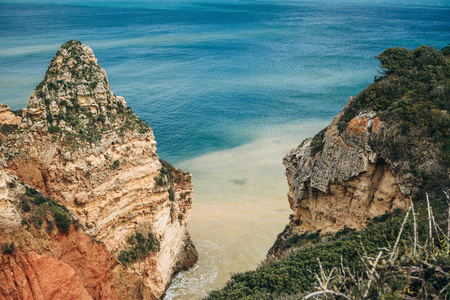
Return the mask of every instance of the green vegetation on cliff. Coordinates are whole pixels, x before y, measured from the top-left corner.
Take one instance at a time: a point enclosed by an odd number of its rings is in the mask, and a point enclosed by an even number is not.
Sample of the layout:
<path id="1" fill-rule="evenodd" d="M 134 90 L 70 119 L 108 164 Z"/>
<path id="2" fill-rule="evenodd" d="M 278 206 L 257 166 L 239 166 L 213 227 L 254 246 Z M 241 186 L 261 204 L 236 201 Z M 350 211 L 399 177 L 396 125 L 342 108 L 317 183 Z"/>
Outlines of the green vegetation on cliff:
<path id="1" fill-rule="evenodd" d="M 371 145 L 385 160 L 389 161 L 398 174 L 411 173 L 414 177 L 414 184 L 420 189 L 431 191 L 448 186 L 449 180 L 444 175 L 450 166 L 450 59 L 448 47 L 439 51 L 431 47 L 422 46 L 413 50 L 408 50 L 400 47 L 388 49 L 377 56 L 381 63 L 381 76 L 375 78 L 375 82 L 371 84 L 356 97 L 348 106 L 338 124 L 338 128 L 342 131 L 347 127 L 348 122 L 361 112 L 371 110 L 375 111 L 382 121 L 386 122 L 392 130 L 386 132 L 385 137 L 371 140 Z M 433 167 L 430 167 L 432 161 Z"/>
<path id="2" fill-rule="evenodd" d="M 29 101 L 26 113 L 26 121 L 31 123 L 40 122 L 44 124 L 49 133 L 53 135 L 53 140 L 61 139 L 62 144 L 72 150 L 78 149 L 81 145 L 90 147 L 98 144 L 107 133 L 117 133 L 121 138 L 132 132 L 139 134 L 151 133 L 151 129 L 147 123 L 139 118 L 127 105 L 122 97 L 114 95 L 111 91 L 106 73 L 97 63 L 92 50 L 78 41 L 71 40 L 62 45 L 51 62 L 44 79 L 36 88 Z"/>
<path id="3" fill-rule="evenodd" d="M 421 129 L 427 135 L 438 134 L 438 140 L 444 137 L 449 125 L 446 111 L 450 111 L 450 64 L 449 57 L 445 57 L 442 52 L 430 47 L 423 46 L 413 50 L 409 50 L 400 47 L 387 49 L 376 57 L 381 63 L 382 75 L 376 78 L 374 83 L 370 85 L 357 96 L 345 113 L 339 124 L 342 128 L 363 109 L 370 109 L 376 111 L 383 120 L 401 123 L 402 130 L 405 134 L 414 129 Z"/>
<path id="4" fill-rule="evenodd" d="M 149 256 L 153 252 L 158 251 L 159 243 L 157 239 L 156 240 L 150 230 L 146 238 L 142 233 L 138 232 L 127 237 L 127 242 L 128 246 L 127 249 L 121 251 L 118 256 L 118 260 L 124 265 L 127 266 L 137 261 L 142 260 Z"/>
<path id="5" fill-rule="evenodd" d="M 383 254 L 376 270 L 379 279 L 372 282 L 367 299 L 403 299 L 408 296 L 412 299 L 423 299 L 428 295 L 438 295 L 449 298 L 450 293 L 449 289 L 444 289 L 450 280 L 450 259 L 447 241 L 441 233 L 440 238 L 434 235 L 434 249 L 430 247 L 426 205 L 417 211 L 419 249 L 414 256 L 413 251 L 414 229 L 411 213 L 405 226 L 395 253 L 397 259 L 389 260 L 388 250 L 393 248 L 406 215 L 397 209 L 394 213 L 375 218 L 366 230 L 360 231 L 344 230 L 333 236 L 329 235 L 306 234 L 292 238 L 290 255 L 278 261 L 266 261 L 254 271 L 235 274 L 223 289 L 211 292 L 207 299 L 300 299 L 313 291 L 318 284 L 315 274 L 320 274 L 321 266 L 327 275 L 335 268 L 335 274 L 341 274 L 333 278 L 332 284 L 340 291 L 348 290 L 348 294 L 358 299 L 363 298 L 358 288 L 367 287 L 367 257 L 375 257 L 382 250 Z M 433 201 L 432 206 L 435 211 L 445 211 L 447 206 L 445 201 Z M 436 220 L 437 224 L 443 226 L 441 218 Z"/>
<path id="6" fill-rule="evenodd" d="M 21 208 L 23 215 L 22 224 L 28 226 L 32 225 L 39 229 L 46 221 L 47 225 L 47 231 L 50 232 L 53 230 L 55 223 L 60 233 L 69 234 L 71 223 L 74 222 L 77 226 L 78 224 L 77 220 L 72 220 L 72 215 L 66 207 L 57 203 L 53 200 L 44 196 L 44 195 L 35 189 L 26 187 L 26 193 L 20 196 L 21 204 Z"/>
<path id="7" fill-rule="evenodd" d="M 0 124 L 0 131 L 4 136 L 8 136 L 8 135 L 16 132 L 18 128 L 18 125 L 4 124 Z"/>

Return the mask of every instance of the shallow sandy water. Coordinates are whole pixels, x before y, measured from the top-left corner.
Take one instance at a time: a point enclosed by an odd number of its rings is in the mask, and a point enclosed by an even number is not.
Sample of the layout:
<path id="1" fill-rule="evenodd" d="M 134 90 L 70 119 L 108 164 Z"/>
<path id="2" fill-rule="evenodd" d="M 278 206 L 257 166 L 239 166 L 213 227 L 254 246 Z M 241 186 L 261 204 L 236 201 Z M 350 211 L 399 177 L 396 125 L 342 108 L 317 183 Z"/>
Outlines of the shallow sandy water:
<path id="1" fill-rule="evenodd" d="M 304 139 L 313 135 L 328 124 L 329 120 L 317 120 L 271 128 L 253 142 L 236 148 L 211 153 L 195 159 L 185 161 L 177 165 L 183 169 L 192 172 L 194 184 L 194 203 L 192 216 L 188 229 L 199 252 L 199 260 L 196 266 L 190 270 L 178 274 L 173 280 L 171 288 L 167 292 L 166 299 L 202 299 L 210 290 L 222 287 L 233 273 L 254 269 L 264 259 L 267 252 L 287 223 L 290 210 L 286 195 L 288 190 L 282 159 L 288 150 L 297 145 Z"/>

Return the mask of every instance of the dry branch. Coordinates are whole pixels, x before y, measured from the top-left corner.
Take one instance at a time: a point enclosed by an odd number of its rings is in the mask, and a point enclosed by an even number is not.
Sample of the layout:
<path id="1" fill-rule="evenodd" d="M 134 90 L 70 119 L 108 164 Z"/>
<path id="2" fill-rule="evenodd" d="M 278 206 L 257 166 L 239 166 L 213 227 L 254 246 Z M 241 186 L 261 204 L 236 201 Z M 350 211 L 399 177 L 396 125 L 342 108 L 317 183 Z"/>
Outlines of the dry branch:
<path id="1" fill-rule="evenodd" d="M 414 233 L 414 244 L 413 253 L 414 257 L 416 255 L 417 243 L 418 238 L 417 231 L 416 215 L 414 209 L 414 205 L 412 200 L 410 196 L 409 200 L 410 198 L 411 207 L 410 205 L 412 212 L 413 219 Z"/>
<path id="2" fill-rule="evenodd" d="M 431 249 L 433 253 L 434 250 L 434 240 L 432 236 L 432 225 L 431 210 L 428 193 L 426 194 L 427 206 L 428 214 L 429 230 L 429 234 Z"/>

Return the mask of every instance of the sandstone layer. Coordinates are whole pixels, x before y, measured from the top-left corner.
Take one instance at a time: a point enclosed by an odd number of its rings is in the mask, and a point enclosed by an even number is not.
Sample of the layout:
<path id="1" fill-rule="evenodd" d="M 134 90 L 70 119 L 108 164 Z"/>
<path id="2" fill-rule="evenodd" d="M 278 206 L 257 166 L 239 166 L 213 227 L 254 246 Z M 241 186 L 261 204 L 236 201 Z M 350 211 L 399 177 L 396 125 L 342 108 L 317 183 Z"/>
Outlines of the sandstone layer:
<path id="1" fill-rule="evenodd" d="M 413 192 L 407 176 L 400 177 L 393 169 L 390 163 L 385 160 L 378 152 L 371 147 L 371 141 L 382 138 L 390 128 L 372 111 L 363 111 L 350 121 L 344 130 L 339 130 L 338 123 L 346 108 L 334 118 L 332 123 L 314 138 L 306 139 L 297 147 L 289 151 L 283 160 L 289 187 L 288 199 L 293 213 L 290 217 L 290 223 L 269 252 L 269 256 L 278 257 L 285 244 L 292 236 L 310 232 L 332 233 L 346 228 L 361 229 L 373 218 L 392 211 L 397 208 L 404 209 L 409 206 L 409 196 Z M 353 101 L 352 97 L 346 107 Z"/>
<path id="2" fill-rule="evenodd" d="M 123 97 L 112 94 L 105 72 L 99 65 L 91 49 L 78 41 L 71 41 L 63 45 L 51 62 L 44 79 L 32 94 L 23 113 L 19 129 L 2 141 L 1 151 L 6 170 L 28 185 L 37 189 L 69 209 L 84 227 L 87 233 L 103 243 L 109 252 L 117 255 L 128 247 L 128 238 L 137 232 L 144 234 L 151 233 L 158 242 L 158 250 L 146 257 L 127 265 L 129 271 L 139 274 L 157 297 L 162 297 L 174 273 L 195 263 L 197 254 L 186 228 L 191 212 L 193 187 L 190 174 L 174 168 L 167 163 L 160 161 L 156 152 L 156 144 L 151 128 L 130 110 Z"/>
<path id="3" fill-rule="evenodd" d="M 52 212 L 45 204 L 35 205 L 27 200 L 26 187 L 20 183 L 12 176 L 6 173 L 4 169 L 0 167 L 0 239 L 2 243 L 2 256 L 0 256 L 0 299 L 154 299 L 151 289 L 145 286 L 141 277 L 135 274 L 129 273 L 106 248 L 104 244 L 96 241 L 85 233 L 80 226 L 71 225 L 70 230 L 67 234 L 61 233 L 57 227 L 53 225 Z M 24 209 L 24 200 L 33 208 Z"/>

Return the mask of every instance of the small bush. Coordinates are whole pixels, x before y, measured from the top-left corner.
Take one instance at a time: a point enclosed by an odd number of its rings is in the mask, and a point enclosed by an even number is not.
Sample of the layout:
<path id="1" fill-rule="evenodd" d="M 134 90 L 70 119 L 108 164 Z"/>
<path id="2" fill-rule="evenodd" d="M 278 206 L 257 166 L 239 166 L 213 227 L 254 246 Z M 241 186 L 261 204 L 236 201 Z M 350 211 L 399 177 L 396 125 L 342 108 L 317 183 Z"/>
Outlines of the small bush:
<path id="1" fill-rule="evenodd" d="M 31 215 L 29 219 L 32 224 L 37 228 L 41 228 L 41 226 L 43 222 L 43 211 L 41 210 L 37 210 L 33 212 L 35 213 Z"/>
<path id="2" fill-rule="evenodd" d="M 76 220 L 72 223 L 74 224 L 74 228 L 76 231 L 80 228 L 81 224 L 80 224 L 79 220 Z"/>
<path id="3" fill-rule="evenodd" d="M 33 203 L 39 205 L 40 205 L 46 202 L 46 198 L 42 195 L 38 195 L 38 196 L 34 198 Z"/>
<path id="4" fill-rule="evenodd" d="M 120 165 L 120 161 L 119 160 L 115 160 L 113 163 L 113 164 L 110 165 L 110 169 L 113 170 L 117 169 Z"/>
<path id="5" fill-rule="evenodd" d="M 59 212 L 55 212 L 54 215 L 55 220 L 57 228 L 58 228 L 61 233 L 68 234 L 70 230 L 70 227 L 71 221 L 68 215 Z"/>
<path id="6" fill-rule="evenodd" d="M 343 229 L 337 232 L 336 231 L 335 238 L 337 239 L 342 238 L 340 237 L 346 236 L 356 231 L 354 230 L 356 229 L 349 228 L 349 227 L 345 225 Z"/>
<path id="7" fill-rule="evenodd" d="M 17 131 L 18 127 L 18 125 L 5 124 L 1 124 L 0 127 L 0 132 L 4 134 L 6 136 L 13 133 Z"/>
<path id="8" fill-rule="evenodd" d="M 48 132 L 51 134 L 55 133 L 60 131 L 60 128 L 57 126 L 50 125 L 48 128 Z"/>
<path id="9" fill-rule="evenodd" d="M 154 177 L 155 183 L 158 186 L 164 186 L 166 183 L 164 179 L 165 177 L 164 175 L 160 173 L 159 175 Z"/>
<path id="10" fill-rule="evenodd" d="M 15 247 L 14 242 L 10 243 L 12 244 L 4 243 L 2 243 L 2 251 L 4 255 L 12 255 L 14 253 Z"/>
<path id="11" fill-rule="evenodd" d="M 448 44 L 448 45 L 441 49 L 441 53 L 445 56 L 446 56 L 450 55 L 450 44 Z"/>
<path id="12" fill-rule="evenodd" d="M 138 232 L 132 235 L 127 238 L 127 242 L 130 247 L 127 249 L 120 252 L 118 256 L 118 260 L 124 265 L 127 266 L 128 264 L 136 262 L 138 260 L 142 260 L 149 256 L 151 252 L 157 251 L 159 247 L 159 243 L 157 239 L 155 239 L 151 231 L 149 232 L 147 238 L 146 238 L 142 233 Z"/>
<path id="13" fill-rule="evenodd" d="M 26 190 L 25 195 L 29 197 L 33 198 L 39 195 L 40 194 L 37 190 L 32 188 L 26 187 Z"/>
<path id="14" fill-rule="evenodd" d="M 324 145 L 323 144 L 324 135 L 327 129 L 328 128 L 326 128 L 322 130 L 317 134 L 313 137 L 311 144 L 311 157 L 313 157 L 318 153 L 322 151 Z"/>
<path id="15" fill-rule="evenodd" d="M 31 210 L 29 202 L 27 199 L 22 199 L 21 204 L 21 208 L 23 212 L 29 212 Z"/>
<path id="16" fill-rule="evenodd" d="M 21 195 L 21 207 L 23 212 L 31 212 L 26 222 L 29 222 L 39 229 L 47 218 L 47 225 L 46 229 L 49 234 L 52 231 L 55 224 L 60 232 L 66 234 L 70 232 L 71 219 L 71 215 L 68 209 L 64 206 L 57 203 L 53 200 L 46 197 L 37 190 L 27 187 L 25 195 Z M 53 215 L 53 219 L 48 219 L 49 215 Z"/>
<path id="17" fill-rule="evenodd" d="M 49 219 L 47 222 L 47 227 L 46 229 L 47 233 L 51 233 L 53 230 L 55 225 L 55 221 L 53 219 Z"/>
<path id="18" fill-rule="evenodd" d="M 89 83 L 89 86 L 93 89 L 95 89 L 98 84 L 98 81 L 93 81 Z"/>

